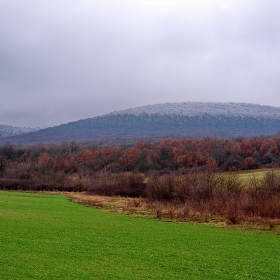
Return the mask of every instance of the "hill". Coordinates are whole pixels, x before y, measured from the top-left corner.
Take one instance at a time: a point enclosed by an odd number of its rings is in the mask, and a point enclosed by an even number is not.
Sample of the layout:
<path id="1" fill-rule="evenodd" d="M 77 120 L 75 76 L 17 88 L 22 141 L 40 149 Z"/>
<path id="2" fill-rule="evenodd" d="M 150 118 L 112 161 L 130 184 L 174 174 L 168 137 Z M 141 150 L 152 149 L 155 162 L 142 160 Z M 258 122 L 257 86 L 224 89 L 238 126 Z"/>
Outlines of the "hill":
<path id="1" fill-rule="evenodd" d="M 280 108 L 276 107 L 244 103 L 215 103 L 193 102 L 187 102 L 183 103 L 169 103 L 145 106 L 114 112 L 104 115 L 60 125 L 25 134 L 0 139 L 0 143 L 13 143 L 18 144 L 50 142 L 76 141 L 80 140 L 87 141 L 132 138 L 140 139 L 147 138 L 178 137 L 200 138 L 207 137 L 228 138 L 257 136 L 275 134 L 280 131 Z"/>
<path id="2" fill-rule="evenodd" d="M 19 135 L 26 133 L 33 132 L 38 130 L 40 129 L 29 128 L 21 127 L 17 127 L 8 125 L 4 125 L 0 124 L 0 138 L 3 137 L 7 137 Z"/>

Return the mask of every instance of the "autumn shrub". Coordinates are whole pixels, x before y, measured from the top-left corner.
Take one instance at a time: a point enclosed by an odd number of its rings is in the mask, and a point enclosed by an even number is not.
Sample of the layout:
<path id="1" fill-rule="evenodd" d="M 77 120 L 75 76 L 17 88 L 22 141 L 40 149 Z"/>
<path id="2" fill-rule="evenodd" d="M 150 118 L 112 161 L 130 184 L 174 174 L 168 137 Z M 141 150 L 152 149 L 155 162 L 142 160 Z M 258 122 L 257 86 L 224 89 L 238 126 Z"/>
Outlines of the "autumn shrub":
<path id="1" fill-rule="evenodd" d="M 92 180 L 87 192 L 89 194 L 105 195 L 112 196 L 138 197 L 145 196 L 145 189 L 146 185 L 144 182 L 144 176 L 141 174 L 123 173 L 118 174 L 108 174 L 107 180 L 102 177 L 96 177 L 96 180 Z"/>
<path id="2" fill-rule="evenodd" d="M 158 172 L 152 175 L 148 180 L 145 193 L 147 198 L 154 200 L 164 201 L 171 200 L 174 198 L 174 194 L 175 176 L 176 175 L 172 174 L 160 176 Z"/>
<path id="3" fill-rule="evenodd" d="M 5 173 L 7 166 L 8 163 L 6 157 L 1 155 L 0 156 L 0 177 L 2 177 Z"/>
<path id="4" fill-rule="evenodd" d="M 214 173 L 206 171 L 205 172 L 201 172 L 192 174 L 193 175 L 186 177 L 189 179 L 189 183 L 191 186 L 191 192 L 192 198 L 198 200 L 202 200 L 211 199 L 213 195 L 213 192 L 215 188 L 215 177 Z"/>
<path id="5" fill-rule="evenodd" d="M 184 175 L 174 172 L 167 175 L 160 175 L 156 173 L 149 178 L 146 189 L 146 196 L 151 202 L 157 214 L 157 216 L 172 218 L 181 216 L 184 217 L 195 215 L 205 216 L 219 216 L 227 218 L 228 222 L 232 224 L 236 224 L 243 220 L 251 221 L 257 219 L 280 219 L 280 191 L 278 181 L 278 174 L 270 173 L 259 182 L 256 178 L 251 183 L 258 183 L 245 186 L 240 181 L 238 175 L 234 173 L 217 174 L 206 171 L 204 172 L 190 172 Z"/>
<path id="6" fill-rule="evenodd" d="M 179 202 L 184 203 L 189 199 L 190 199 L 192 193 L 192 189 L 191 185 L 186 177 L 187 176 L 178 177 L 176 180 L 176 184 L 174 184 L 173 193 L 173 198 Z"/>
<path id="7" fill-rule="evenodd" d="M 259 212 L 259 205 L 257 197 L 256 188 L 254 187 L 249 187 L 243 190 L 242 191 L 240 197 L 240 205 L 242 216 L 245 217 L 249 218 L 258 217 L 260 213 Z"/>
<path id="8" fill-rule="evenodd" d="M 216 188 L 217 190 L 217 188 L 230 191 L 233 190 L 238 190 L 242 188 L 242 183 L 239 178 L 237 173 L 231 172 L 226 172 L 228 173 L 216 174 L 214 179 Z"/>
<path id="9" fill-rule="evenodd" d="M 19 182 L 22 182 L 19 180 L 14 180 L 5 178 L 1 178 L 0 181 L 0 189 L 3 190 L 13 190 L 18 188 Z"/>
<path id="10" fill-rule="evenodd" d="M 270 194 L 280 193 L 280 175 L 279 171 L 270 170 L 264 174 L 264 177 L 261 182 L 262 183 L 262 187 L 265 188 L 266 192 L 267 192 Z"/>
<path id="11" fill-rule="evenodd" d="M 0 181 L 0 189 L 3 190 L 20 190 L 39 191 L 45 189 L 47 190 L 48 188 L 43 184 L 38 185 L 38 184 L 29 180 L 12 179 L 6 178 L 1 178 Z"/>

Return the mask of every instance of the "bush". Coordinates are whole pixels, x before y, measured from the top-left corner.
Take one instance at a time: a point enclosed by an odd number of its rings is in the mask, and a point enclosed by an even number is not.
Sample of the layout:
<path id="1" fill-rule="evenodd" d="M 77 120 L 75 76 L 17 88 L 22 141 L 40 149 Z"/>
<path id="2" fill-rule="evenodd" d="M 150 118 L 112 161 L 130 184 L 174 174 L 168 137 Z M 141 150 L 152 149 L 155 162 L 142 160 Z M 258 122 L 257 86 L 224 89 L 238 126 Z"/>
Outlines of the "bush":
<path id="1" fill-rule="evenodd" d="M 145 196 L 145 189 L 146 185 L 144 182 L 144 176 L 140 174 L 131 174 L 121 173 L 123 174 L 110 175 L 106 178 L 95 178 L 98 180 L 92 180 L 92 183 L 87 192 L 89 194 L 103 195 L 112 196 L 137 197 L 141 197 Z"/>

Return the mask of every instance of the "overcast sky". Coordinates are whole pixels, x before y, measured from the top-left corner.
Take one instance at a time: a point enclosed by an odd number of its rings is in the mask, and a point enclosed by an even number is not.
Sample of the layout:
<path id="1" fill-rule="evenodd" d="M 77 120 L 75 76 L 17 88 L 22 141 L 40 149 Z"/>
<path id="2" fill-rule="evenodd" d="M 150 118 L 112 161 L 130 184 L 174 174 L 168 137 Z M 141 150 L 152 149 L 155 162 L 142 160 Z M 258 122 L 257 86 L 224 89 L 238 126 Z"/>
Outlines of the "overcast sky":
<path id="1" fill-rule="evenodd" d="M 47 127 L 104 114 L 112 111 L 158 103 L 196 101 L 215 102 L 242 102 L 276 106 L 280 106 L 280 0 L 258 0 L 152 1 L 142 1 L 46 0 L 0 0 L 0 124 L 30 127 Z"/>

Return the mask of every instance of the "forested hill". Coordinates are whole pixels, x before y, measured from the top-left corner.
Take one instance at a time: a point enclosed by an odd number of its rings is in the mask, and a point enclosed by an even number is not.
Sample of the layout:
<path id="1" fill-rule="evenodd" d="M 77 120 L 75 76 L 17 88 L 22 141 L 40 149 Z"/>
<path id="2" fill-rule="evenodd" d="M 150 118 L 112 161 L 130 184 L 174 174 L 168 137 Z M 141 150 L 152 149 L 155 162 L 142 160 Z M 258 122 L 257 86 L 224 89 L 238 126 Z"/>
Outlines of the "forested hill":
<path id="1" fill-rule="evenodd" d="M 37 131 L 38 129 L 31 128 L 19 127 L 12 126 L 8 125 L 4 125 L 0 124 L 0 138 L 2 137 L 6 137 L 18 135 L 31 132 Z"/>
<path id="2" fill-rule="evenodd" d="M 60 125 L 21 135 L 0 139 L 0 143 L 11 143 L 15 144 L 22 143 L 59 142 L 77 140 L 89 141 L 101 139 L 147 138 L 176 137 L 200 138 L 204 137 L 231 138 L 242 136 L 245 137 L 276 134 L 280 131 L 280 108 L 276 107 L 242 103 L 214 103 L 192 102 L 186 102 L 184 103 L 169 103 L 145 106 L 121 111 L 117 111 L 101 116 Z"/>

